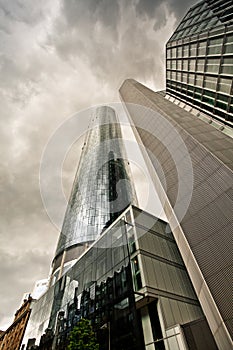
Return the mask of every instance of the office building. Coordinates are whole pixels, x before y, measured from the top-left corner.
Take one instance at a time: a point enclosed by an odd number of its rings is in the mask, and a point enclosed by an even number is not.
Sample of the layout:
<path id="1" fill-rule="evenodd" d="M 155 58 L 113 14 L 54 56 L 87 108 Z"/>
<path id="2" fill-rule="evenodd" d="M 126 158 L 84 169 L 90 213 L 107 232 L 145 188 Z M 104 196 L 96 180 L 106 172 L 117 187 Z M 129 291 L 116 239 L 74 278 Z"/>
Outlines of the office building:
<path id="1" fill-rule="evenodd" d="M 34 304 L 23 343 L 26 349 L 63 349 L 67 346 L 69 333 L 82 317 L 90 319 L 102 349 L 147 350 L 157 349 L 176 350 L 232 349 L 232 318 L 233 314 L 232 295 L 232 174 L 233 160 L 231 135 L 232 111 L 232 89 L 230 77 L 232 5 L 230 1 L 202 1 L 191 9 L 167 44 L 167 91 L 156 93 L 132 79 L 126 80 L 120 88 L 120 95 L 132 123 L 136 138 L 145 147 L 143 155 L 169 222 L 169 224 L 129 204 L 135 199 L 133 187 L 129 181 L 123 181 L 124 187 L 118 193 L 118 182 L 130 179 L 121 144 L 121 136 L 114 111 L 108 107 L 100 107 L 93 116 L 93 126 L 86 138 L 78 171 L 75 180 L 53 264 L 53 282 L 46 293 Z M 117 138 L 114 149 L 108 146 Z"/>
<path id="2" fill-rule="evenodd" d="M 233 2 L 230 0 L 206 0 L 200 2 L 191 8 L 181 22 L 168 42 L 166 48 L 166 90 L 168 95 L 176 98 L 197 109 L 196 113 L 204 111 L 210 121 L 217 121 L 217 126 L 224 128 L 225 125 L 233 126 L 233 109 L 232 88 L 233 66 Z"/>
<path id="3" fill-rule="evenodd" d="M 217 349 L 216 345 L 202 311 L 172 233 L 168 229 L 167 223 L 133 206 L 129 206 L 103 233 L 83 254 L 77 261 L 34 305 L 23 343 L 28 350 L 33 346 L 39 349 L 66 349 L 69 333 L 82 317 L 88 318 L 91 322 L 101 349 L 123 350 L 160 349 L 185 350 L 192 349 Z"/>
<path id="4" fill-rule="evenodd" d="M 166 214 L 179 249 L 205 315 L 219 349 L 232 349 L 233 323 L 232 277 L 233 273 L 232 252 L 232 217 L 233 151 L 232 112 L 233 38 L 232 31 L 233 5 L 232 1 L 207 1 L 200 2 L 191 8 L 167 43 L 166 72 L 167 92 L 154 92 L 141 84 L 131 79 L 125 81 L 120 89 L 121 98 L 131 119 L 138 142 L 145 146 L 144 156 Z"/>
<path id="5" fill-rule="evenodd" d="M 232 223 L 232 190 L 233 178 L 232 174 L 233 158 L 233 140 L 222 132 L 177 105 L 166 99 L 164 94 L 154 92 L 134 80 L 126 80 L 120 90 L 121 97 L 124 102 L 129 115 L 132 119 L 137 140 L 145 146 L 144 156 L 169 222 L 190 277 L 219 349 L 232 349 L 232 318 L 233 314 L 232 283 L 233 268 L 232 255 Z"/>
<path id="6" fill-rule="evenodd" d="M 120 129 L 116 128 L 115 112 L 106 106 L 96 111 L 94 119 L 95 125 L 88 134 L 85 142 L 78 172 L 75 178 L 74 185 L 66 215 L 63 230 L 72 227 L 68 221 L 73 219 L 72 208 L 79 206 L 79 192 L 85 193 L 85 209 L 88 214 L 88 206 L 96 207 L 99 200 L 99 190 L 103 191 L 108 213 L 100 227 L 96 225 L 97 235 L 89 236 L 86 230 L 82 242 L 90 245 L 77 257 L 71 267 L 61 274 L 33 306 L 28 326 L 23 341 L 24 349 L 57 350 L 65 349 L 69 341 L 69 333 L 82 317 L 90 320 L 102 349 L 112 349 L 139 350 L 145 347 L 148 350 L 156 348 L 178 350 L 195 349 L 204 350 L 208 347 L 215 350 L 217 347 L 187 272 L 171 231 L 167 223 L 131 205 L 125 206 L 129 197 L 133 198 L 133 184 L 123 182 L 124 192 L 118 191 L 120 180 L 129 179 L 122 161 L 123 144 L 121 146 Z M 68 251 L 68 240 L 57 246 Z M 114 148 L 108 141 L 112 141 L 114 137 L 116 141 Z M 87 198 L 90 192 L 94 199 Z M 71 243 L 74 236 L 71 229 Z M 119 201 L 115 202 L 117 192 Z M 84 187 L 76 189 L 78 185 Z M 102 149 L 98 147 L 101 142 Z M 102 125 L 103 119 L 106 124 Z"/>
<path id="7" fill-rule="evenodd" d="M 53 262 L 52 279 L 52 283 L 73 265 L 78 257 L 101 233 L 131 202 L 136 204 L 136 200 L 135 193 L 130 178 L 129 164 L 124 160 L 126 159 L 120 126 L 114 110 L 108 106 L 97 107 L 91 118 L 88 131 L 87 131 L 77 172 L 74 182 L 57 247 Z"/>

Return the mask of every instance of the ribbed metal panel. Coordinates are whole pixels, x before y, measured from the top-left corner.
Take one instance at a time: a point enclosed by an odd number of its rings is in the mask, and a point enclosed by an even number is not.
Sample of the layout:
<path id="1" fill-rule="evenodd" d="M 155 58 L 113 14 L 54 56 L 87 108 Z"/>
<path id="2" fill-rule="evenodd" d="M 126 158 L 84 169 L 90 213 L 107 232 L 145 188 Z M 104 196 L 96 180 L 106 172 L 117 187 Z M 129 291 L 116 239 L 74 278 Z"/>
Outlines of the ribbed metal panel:
<path id="1" fill-rule="evenodd" d="M 130 103 L 140 104 L 154 110 L 155 114 L 151 117 L 150 126 L 151 134 L 158 133 L 159 124 L 156 120 L 158 111 L 166 120 L 172 123 L 182 139 L 189 153 L 193 169 L 193 188 L 191 201 L 186 213 L 181 222 L 181 226 L 201 272 L 206 282 L 223 320 L 229 332 L 233 337 L 233 330 L 230 326 L 233 318 L 232 294 L 233 288 L 232 280 L 233 270 L 232 250 L 233 244 L 233 218 L 232 187 L 233 183 L 232 168 L 232 161 L 225 163 L 224 159 L 229 159 L 229 155 L 233 148 L 232 139 L 187 112 L 164 98 L 159 94 L 153 92 L 135 81 L 126 80 L 119 91 L 136 128 L 139 124 L 138 132 L 145 147 L 152 152 L 153 156 L 148 152 L 149 158 L 155 157 L 162 167 L 166 181 L 166 188 L 162 185 L 171 204 L 173 207 L 176 199 L 178 186 L 176 172 L 176 166 L 172 158 L 167 157 L 166 152 L 160 152 L 161 146 L 153 144 L 152 138 L 142 131 L 143 124 L 146 130 L 148 121 L 142 109 L 137 113 Z M 198 270 L 191 277 L 193 281 L 198 279 Z M 186 181 L 185 170 L 181 181 Z M 188 120 L 193 120 L 190 128 Z M 178 165 L 182 167 L 182 158 Z"/>

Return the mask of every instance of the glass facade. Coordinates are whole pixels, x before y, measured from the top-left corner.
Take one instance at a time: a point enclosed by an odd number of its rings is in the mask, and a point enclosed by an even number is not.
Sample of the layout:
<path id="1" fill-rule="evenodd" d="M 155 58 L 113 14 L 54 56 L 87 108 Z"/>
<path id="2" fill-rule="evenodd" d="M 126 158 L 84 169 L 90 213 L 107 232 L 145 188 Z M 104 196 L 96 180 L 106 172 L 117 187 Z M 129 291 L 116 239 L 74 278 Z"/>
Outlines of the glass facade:
<path id="1" fill-rule="evenodd" d="M 219 0 L 217 1 L 206 0 L 199 3 L 190 9 L 168 42 L 166 49 L 166 89 L 167 93 L 180 99 L 193 106 L 201 111 L 205 111 L 208 115 L 229 126 L 233 126 L 233 110 L 232 106 L 233 102 L 232 89 L 233 65 L 233 6 L 232 1 Z"/>
<path id="2" fill-rule="evenodd" d="M 28 349 L 33 345 L 41 349 L 64 349 L 67 345 L 69 333 L 74 326 L 83 317 L 90 320 L 102 349 L 118 350 L 165 349 L 179 350 L 184 349 L 180 344 L 185 341 L 181 332 L 177 331 L 177 324 L 189 324 L 193 321 L 203 320 L 203 314 L 185 268 L 172 234 L 168 232 L 166 223 L 135 207 L 129 207 L 119 217 L 112 226 L 108 228 L 78 260 L 75 265 L 50 288 L 33 306 L 30 319 L 23 342 L 24 346 Z"/>
<path id="3" fill-rule="evenodd" d="M 134 190 L 130 178 L 129 164 L 125 160 L 125 153 L 120 126 L 117 119 L 115 112 L 111 107 L 105 106 L 97 108 L 91 117 L 89 128 L 83 146 L 81 158 L 68 205 L 53 264 L 53 274 L 54 280 L 61 275 L 61 269 L 64 272 L 73 264 L 75 260 L 87 247 L 91 243 L 100 235 L 102 231 L 112 223 L 117 217 L 131 202 L 135 203 L 136 199 Z"/>

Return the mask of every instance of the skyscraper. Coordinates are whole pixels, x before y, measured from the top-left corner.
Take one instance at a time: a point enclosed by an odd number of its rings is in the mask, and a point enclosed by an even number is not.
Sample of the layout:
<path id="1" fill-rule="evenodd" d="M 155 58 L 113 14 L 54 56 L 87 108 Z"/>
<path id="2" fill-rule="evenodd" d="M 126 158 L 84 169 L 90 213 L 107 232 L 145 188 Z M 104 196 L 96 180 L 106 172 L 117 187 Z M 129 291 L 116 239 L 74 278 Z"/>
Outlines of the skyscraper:
<path id="1" fill-rule="evenodd" d="M 185 264 L 201 305 L 219 349 L 232 349 L 232 324 L 233 318 L 232 279 L 233 273 L 232 252 L 233 232 L 232 228 L 233 220 L 232 216 L 233 152 L 233 140 L 221 131 L 165 98 L 165 94 L 154 92 L 134 80 L 130 79 L 124 82 L 120 89 L 121 96 L 129 115 L 133 121 L 135 133 L 139 143 L 145 146 L 144 156 L 156 188 Z"/>
<path id="2" fill-rule="evenodd" d="M 233 120 L 232 112 L 233 38 L 232 32 L 233 6 L 232 1 L 207 1 L 200 2 L 191 8 L 167 43 L 166 72 L 166 92 L 154 92 L 132 79 L 126 80 L 120 88 L 120 95 L 133 122 L 136 136 L 139 142 L 145 146 L 145 157 L 160 198 L 162 202 L 177 243 L 192 282 L 219 349 L 232 349 L 233 323 L 232 277 L 233 273 L 232 254 L 232 228 L 233 140 L 232 124 Z"/>
<path id="3" fill-rule="evenodd" d="M 181 98 L 178 81 L 174 80 L 173 89 L 167 83 L 167 92 L 154 92 L 132 79 L 125 80 L 119 92 L 129 115 L 133 121 L 133 126 L 137 140 L 145 146 L 144 157 L 170 225 L 133 206 L 127 206 L 128 195 L 133 193 L 132 187 L 123 186 L 123 192 L 118 190 L 118 181 L 128 179 L 127 168 L 122 160 L 123 149 L 117 140 L 114 150 L 109 146 L 114 138 L 120 139 L 114 112 L 107 107 L 98 109 L 92 121 L 96 123 L 84 142 L 83 154 L 74 184 L 54 262 L 53 271 L 55 282 L 33 307 L 29 324 L 23 344 L 39 345 L 39 349 L 64 349 L 70 329 L 83 317 L 90 319 L 100 340 L 103 348 L 135 350 L 146 349 L 178 350 L 196 349 L 227 350 L 232 348 L 232 207 L 232 139 L 225 134 L 229 132 L 231 95 L 228 87 L 219 93 L 221 86 L 229 85 L 225 74 L 230 72 L 224 68 L 223 82 L 218 75 L 214 96 L 214 109 L 205 109 L 207 118 L 203 115 L 204 99 L 210 91 L 205 84 L 210 80 L 211 72 L 208 67 L 216 64 L 205 57 L 202 91 L 199 106 L 195 101 Z M 177 43 L 175 35 L 171 40 L 171 56 L 168 61 L 176 64 L 176 69 L 167 69 L 167 75 L 175 71 L 174 79 L 188 75 L 187 91 L 192 87 L 197 94 L 199 73 L 195 73 L 193 84 L 189 70 L 193 67 L 192 57 L 181 56 L 181 64 L 175 55 L 184 54 L 187 41 L 189 56 L 192 48 L 191 39 L 195 41 L 196 54 L 203 44 L 199 40 L 206 29 L 200 24 L 205 7 L 211 18 L 210 27 L 230 20 L 227 14 L 229 2 L 218 1 L 218 10 L 211 1 L 205 1 L 192 8 L 182 31 L 178 30 L 181 40 Z M 226 96 L 228 103 L 223 116 L 218 113 L 218 94 Z M 223 27 L 219 27 L 220 33 L 214 32 L 213 36 L 223 36 L 222 50 L 226 50 L 228 34 L 221 35 Z M 107 330 L 107 337 L 102 341 L 102 329 Z M 122 200 L 120 208 L 116 199 L 116 192 Z M 211 47 L 209 37 L 205 43 L 205 49 Z M 197 37 L 185 37 L 196 31 Z M 225 67 L 224 59 L 218 62 L 221 67 Z M 230 30 L 228 26 L 223 25 L 226 34 Z M 180 71 L 188 62 L 188 70 Z M 216 125 L 212 117 L 222 123 Z M 107 208 L 103 215 L 99 208 Z M 220 12 L 222 5 L 227 13 Z M 99 200 L 101 192 L 105 201 Z M 197 113 L 198 105 L 202 111 Z"/>
<path id="4" fill-rule="evenodd" d="M 136 199 L 134 189 L 130 177 L 128 162 L 126 162 L 125 150 L 123 144 L 121 130 L 114 110 L 108 106 L 100 106 L 94 111 L 90 121 L 89 128 L 86 134 L 78 169 L 76 174 L 61 233 L 59 239 L 53 263 L 53 273 L 52 271 L 53 282 L 71 267 L 84 250 L 99 237 L 102 231 L 111 224 L 124 209 L 132 202 L 136 203 Z"/>
<path id="5" fill-rule="evenodd" d="M 121 142 L 119 126 L 116 126 L 115 112 L 109 107 L 100 107 L 94 115 L 94 125 L 87 135 L 84 146 L 79 168 L 75 180 L 62 231 L 67 233 L 67 240 L 60 239 L 61 245 L 57 245 L 61 252 L 60 266 L 54 268 L 54 281 L 43 295 L 33 305 L 23 344 L 27 350 L 37 348 L 41 350 L 63 350 L 67 347 L 70 332 L 82 317 L 89 319 L 97 336 L 101 349 L 124 350 L 158 349 L 187 350 L 190 346 L 199 350 L 218 350 L 189 277 L 173 235 L 167 223 L 129 204 L 129 200 L 133 197 L 133 189 L 122 158 L 124 150 Z M 98 209 L 106 209 L 104 220 L 98 226 L 101 211 L 96 212 L 96 218 L 89 215 L 89 208 L 97 208 L 99 203 Z M 89 234 L 87 222 L 76 224 L 77 218 L 84 216 L 95 220 Z M 55 264 L 59 263 L 59 255 L 55 256 Z M 103 196 L 103 202 L 99 198 L 101 189 Z M 65 260 L 71 255 L 73 260 Z M 75 212 L 72 208 L 79 208 Z M 76 226 L 80 229 L 75 231 Z M 90 198 L 89 194 L 95 198 Z"/>
<path id="6" fill-rule="evenodd" d="M 174 96 L 179 99 L 194 107 L 198 112 L 203 111 L 209 116 L 209 120 L 214 119 L 221 123 L 219 127 L 226 125 L 233 126 L 233 120 L 232 77 L 233 75 L 233 6 L 232 1 L 220 0 L 206 0 L 200 2 L 191 8 L 181 22 L 169 40 L 166 47 L 167 66 L 166 83 L 167 94 Z"/>

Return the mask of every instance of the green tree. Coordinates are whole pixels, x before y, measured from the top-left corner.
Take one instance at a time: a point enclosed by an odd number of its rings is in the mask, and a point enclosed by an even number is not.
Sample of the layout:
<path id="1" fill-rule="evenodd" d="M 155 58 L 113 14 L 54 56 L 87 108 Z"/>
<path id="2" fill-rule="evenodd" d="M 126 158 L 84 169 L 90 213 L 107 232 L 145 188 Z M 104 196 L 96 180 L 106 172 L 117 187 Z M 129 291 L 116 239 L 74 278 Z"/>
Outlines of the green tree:
<path id="1" fill-rule="evenodd" d="M 69 339 L 69 341 L 68 350 L 99 350 L 99 345 L 97 342 L 96 338 L 89 320 L 82 318 L 78 323 L 73 329 L 70 334 Z"/>

